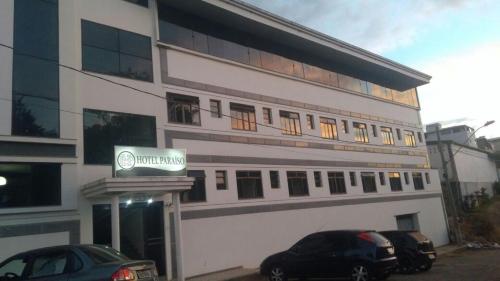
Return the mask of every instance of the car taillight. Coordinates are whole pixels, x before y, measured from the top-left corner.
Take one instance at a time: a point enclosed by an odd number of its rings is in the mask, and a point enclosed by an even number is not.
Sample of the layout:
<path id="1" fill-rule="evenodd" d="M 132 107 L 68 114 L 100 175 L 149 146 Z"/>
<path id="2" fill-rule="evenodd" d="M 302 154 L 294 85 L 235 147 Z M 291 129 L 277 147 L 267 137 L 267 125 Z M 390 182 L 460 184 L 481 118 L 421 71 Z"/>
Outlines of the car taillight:
<path id="1" fill-rule="evenodd" d="M 363 233 L 360 233 L 356 236 L 360 239 L 371 242 L 374 242 L 373 238 L 371 237 L 369 233 L 365 232 L 361 232 Z"/>
<path id="2" fill-rule="evenodd" d="M 113 274 L 111 277 L 111 281 L 121 281 L 134 280 L 134 276 L 133 271 L 127 268 L 120 268 L 119 270 L 114 273 Z"/>

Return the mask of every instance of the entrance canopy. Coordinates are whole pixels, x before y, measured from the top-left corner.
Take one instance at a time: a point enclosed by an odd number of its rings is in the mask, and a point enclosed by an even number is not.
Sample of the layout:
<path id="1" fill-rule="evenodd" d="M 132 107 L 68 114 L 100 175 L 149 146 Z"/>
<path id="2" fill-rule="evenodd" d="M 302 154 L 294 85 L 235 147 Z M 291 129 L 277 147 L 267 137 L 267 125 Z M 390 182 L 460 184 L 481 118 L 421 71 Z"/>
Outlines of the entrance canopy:
<path id="1" fill-rule="evenodd" d="M 190 177 L 176 177 L 167 176 L 163 177 L 140 177 L 118 178 L 103 178 L 84 185 L 81 191 L 85 197 L 89 199 L 110 198 L 116 196 L 125 196 L 140 193 L 146 193 L 152 196 L 160 196 L 167 193 L 180 192 L 190 190 L 193 184 L 194 178 Z"/>

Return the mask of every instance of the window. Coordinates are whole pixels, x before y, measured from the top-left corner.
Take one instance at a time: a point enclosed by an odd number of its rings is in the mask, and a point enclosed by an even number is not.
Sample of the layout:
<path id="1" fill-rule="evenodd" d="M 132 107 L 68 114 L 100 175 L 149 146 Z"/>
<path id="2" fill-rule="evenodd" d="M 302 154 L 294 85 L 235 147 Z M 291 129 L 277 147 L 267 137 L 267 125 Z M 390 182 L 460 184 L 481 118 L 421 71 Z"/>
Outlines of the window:
<path id="1" fill-rule="evenodd" d="M 13 1 L 14 9 L 14 29 L 13 44 L 14 50 L 12 66 L 12 135 L 46 137 L 56 138 L 60 136 L 59 87 L 59 40 L 58 5 L 56 1 L 34 0 L 36 1 Z M 4 60 L 1 64 L 7 64 Z"/>
<path id="2" fill-rule="evenodd" d="M 409 176 L 408 172 L 405 172 L 404 174 L 405 184 L 408 185 L 409 185 L 410 181 L 409 183 Z"/>
<path id="3" fill-rule="evenodd" d="M 429 173 L 425 173 L 426 182 L 427 184 L 431 184 L 430 176 Z"/>
<path id="4" fill-rule="evenodd" d="M 133 3 L 147 8 L 148 6 L 148 0 L 125 0 L 125 1 Z"/>
<path id="5" fill-rule="evenodd" d="M 216 186 L 217 190 L 226 190 L 227 188 L 227 172 L 225 171 L 216 171 Z"/>
<path id="6" fill-rule="evenodd" d="M 384 172 L 379 172 L 379 175 L 380 183 L 382 186 L 386 185 L 386 181 L 385 174 Z"/>
<path id="7" fill-rule="evenodd" d="M 298 135 L 298 136 L 302 135 L 299 114 L 297 113 L 285 111 L 280 111 L 280 115 L 281 125 L 282 134 L 291 135 Z"/>
<path id="8" fill-rule="evenodd" d="M 342 172 L 328 172 L 328 177 L 330 192 L 332 194 L 342 194 L 346 193 L 346 186 L 345 182 L 344 173 Z"/>
<path id="9" fill-rule="evenodd" d="M 401 132 L 399 128 L 397 128 L 396 131 L 398 140 L 401 140 Z"/>
<path id="10" fill-rule="evenodd" d="M 391 191 L 402 191 L 402 185 L 400 175 L 400 173 L 396 172 L 391 172 L 390 171 L 389 176 Z"/>
<path id="11" fill-rule="evenodd" d="M 373 134 L 373 137 L 378 137 L 377 129 L 376 125 L 371 125 Z"/>
<path id="12" fill-rule="evenodd" d="M 61 205 L 61 165 L 48 163 L 0 163 L 0 177 L 5 178 L 6 184 L 0 187 L 0 208 L 25 207 L 52 206 Z"/>
<path id="13" fill-rule="evenodd" d="M 349 125 L 347 120 L 342 120 L 342 131 L 344 134 L 348 134 L 349 132 Z"/>
<path id="14" fill-rule="evenodd" d="M 221 108 L 221 103 L 219 100 L 215 100 L 211 99 L 210 102 L 210 106 L 211 116 L 216 118 L 220 118 L 222 117 Z"/>
<path id="15" fill-rule="evenodd" d="M 368 143 L 369 142 L 368 133 L 367 129 L 366 124 L 363 123 L 353 122 L 353 126 L 355 135 L 355 141 L 364 143 Z"/>
<path id="16" fill-rule="evenodd" d="M 318 187 L 322 187 L 322 176 L 320 171 L 314 171 L 314 176 L 315 186 Z"/>
<path id="17" fill-rule="evenodd" d="M 424 185 L 422 175 L 422 173 L 414 172 L 412 174 L 413 182 L 415 190 L 422 190 L 424 189 Z"/>
<path id="18" fill-rule="evenodd" d="M 337 133 L 336 121 L 337 120 L 328 118 L 320 117 L 320 123 L 321 137 L 323 138 L 332 139 L 336 139 L 338 138 Z"/>
<path id="19" fill-rule="evenodd" d="M 256 131 L 257 129 L 256 125 L 255 108 L 252 106 L 245 105 L 233 103 L 230 103 L 231 119 L 231 123 L 232 129 L 251 131 Z"/>
<path id="20" fill-rule="evenodd" d="M 373 172 L 361 172 L 361 175 L 363 190 L 366 193 L 370 193 L 375 192 L 377 191 L 375 177 L 375 173 Z"/>
<path id="21" fill-rule="evenodd" d="M 405 130 L 404 133 L 405 141 L 405 145 L 408 146 L 412 147 L 416 147 L 416 144 L 414 132 Z"/>
<path id="22" fill-rule="evenodd" d="M 264 123 L 267 124 L 273 124 L 272 117 L 272 110 L 269 108 L 263 108 L 263 115 Z"/>
<path id="23" fill-rule="evenodd" d="M 194 177 L 195 180 L 191 189 L 187 191 L 183 191 L 180 196 L 181 196 L 181 203 L 202 202 L 206 201 L 205 172 L 202 170 L 187 170 L 187 177 Z"/>
<path id="24" fill-rule="evenodd" d="M 238 199 L 246 199 L 263 198 L 262 180 L 260 171 L 236 171 L 237 184 L 238 194 Z"/>
<path id="25" fill-rule="evenodd" d="M 392 129 L 388 127 L 381 127 L 381 134 L 384 146 L 385 145 L 394 145 L 394 140 L 393 136 Z"/>
<path id="26" fill-rule="evenodd" d="M 289 194 L 291 196 L 305 196 L 309 195 L 308 187 L 307 176 L 306 172 L 300 171 L 289 171 L 288 170 L 287 175 Z"/>
<path id="27" fill-rule="evenodd" d="M 169 93 L 167 97 L 168 114 L 169 122 L 186 124 L 191 125 L 201 125 L 200 116 L 199 101 L 198 97 L 189 96 Z"/>
<path id="28" fill-rule="evenodd" d="M 350 182 L 351 186 L 357 186 L 357 183 L 356 172 L 349 172 Z"/>
<path id="29" fill-rule="evenodd" d="M 313 115 L 309 114 L 306 115 L 307 124 L 307 128 L 311 130 L 315 128 L 314 123 L 314 119 Z"/>
<path id="30" fill-rule="evenodd" d="M 280 183 L 279 172 L 277 171 L 270 171 L 270 178 L 271 188 L 280 188 Z"/>
<path id="31" fill-rule="evenodd" d="M 65 268 L 68 263 L 68 256 L 66 251 L 56 251 L 36 256 L 31 263 L 31 271 L 28 277 L 29 279 L 36 278 L 46 277 L 59 275 L 64 273 Z"/>
<path id="32" fill-rule="evenodd" d="M 114 145 L 156 147 L 156 126 L 155 117 L 95 110 L 89 109 L 84 109 L 84 164 L 96 164 L 111 165 L 113 161 Z"/>
<path id="33" fill-rule="evenodd" d="M 151 82 L 153 81 L 153 75 L 151 41 L 149 37 L 104 25 L 84 20 L 82 20 L 82 66 L 83 70 L 96 72 L 111 75 Z"/>
<path id="34" fill-rule="evenodd" d="M 10 280 L 4 275 L 7 273 L 13 273 L 17 275 L 18 276 L 22 276 L 24 271 L 25 271 L 27 264 L 28 260 L 22 257 L 20 258 L 16 258 L 9 261 L 3 265 L 0 269 L 0 278 L 4 280 Z M 17 278 L 15 279 L 9 279 L 13 281 L 16 280 L 20 280 Z"/>
<path id="35" fill-rule="evenodd" d="M 417 132 L 418 139 L 421 144 L 423 141 L 422 135 L 421 132 Z"/>
<path id="36" fill-rule="evenodd" d="M 404 215 L 400 215 L 396 216 L 397 229 L 401 231 L 412 231 L 419 230 L 419 227 L 418 218 L 417 214 L 408 214 Z"/>

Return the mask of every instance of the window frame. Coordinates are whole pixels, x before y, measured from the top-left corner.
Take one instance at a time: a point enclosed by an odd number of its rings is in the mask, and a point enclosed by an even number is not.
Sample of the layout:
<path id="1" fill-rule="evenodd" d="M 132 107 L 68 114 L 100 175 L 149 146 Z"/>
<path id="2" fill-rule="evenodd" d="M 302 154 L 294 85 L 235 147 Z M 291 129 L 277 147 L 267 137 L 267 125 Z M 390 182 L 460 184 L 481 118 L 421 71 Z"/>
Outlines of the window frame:
<path id="1" fill-rule="evenodd" d="M 264 197 L 263 185 L 262 180 L 262 172 L 259 170 L 239 170 L 235 171 L 237 186 L 237 190 L 238 200 L 244 200 L 263 199 Z M 241 181 L 239 181 L 245 179 L 258 179 L 258 185 L 255 186 L 257 189 L 253 192 L 257 195 L 253 196 L 242 196 L 244 192 L 239 192 L 243 190 L 244 186 L 240 186 Z M 253 176 L 249 174 L 252 173 L 258 173 L 258 176 Z M 247 173 L 247 175 L 242 177 L 242 173 Z"/>
<path id="2" fill-rule="evenodd" d="M 426 184 L 429 184 L 427 185 L 431 184 L 430 176 L 429 172 L 425 172 Z"/>
<path id="3" fill-rule="evenodd" d="M 205 170 L 189 170 L 187 171 L 187 175 L 188 177 L 192 177 L 196 178 L 191 189 L 186 191 L 181 192 L 180 197 L 180 203 L 183 204 L 190 204 L 203 203 L 207 201 L 206 193 L 206 175 Z M 194 200 L 189 197 L 196 191 L 197 193 L 199 188 L 201 190 L 202 189 L 203 189 L 202 196 L 204 198 Z M 202 188 L 201 187 L 201 181 L 203 184 Z M 187 196 L 184 194 L 188 194 Z"/>
<path id="4" fill-rule="evenodd" d="M 296 112 L 294 112 L 283 110 L 279 111 L 280 115 L 281 131 L 283 135 L 296 136 L 302 136 L 302 131 L 301 127 L 300 114 Z M 291 117 L 291 115 L 295 115 L 298 117 Z M 293 132 L 291 129 L 293 125 Z M 289 129 L 286 128 L 288 127 Z"/>
<path id="5" fill-rule="evenodd" d="M 211 117 L 218 118 L 222 118 L 221 101 L 219 101 L 221 100 L 211 99 L 209 100 L 210 106 Z M 214 105 L 216 109 L 214 112 Z"/>
<path id="6" fill-rule="evenodd" d="M 402 140 L 401 131 L 399 128 L 396 128 L 397 139 L 400 141 Z"/>
<path id="7" fill-rule="evenodd" d="M 307 128 L 310 130 L 314 130 L 315 128 L 314 116 L 311 114 L 306 114 Z"/>
<path id="8" fill-rule="evenodd" d="M 354 171 L 350 171 L 349 174 L 350 181 L 350 185 L 354 187 L 358 185 L 356 172 Z"/>
<path id="9" fill-rule="evenodd" d="M 357 122 L 353 122 L 354 137 L 356 142 L 361 143 L 368 143 L 370 142 L 369 137 L 368 128 L 366 124 L 366 123 Z"/>
<path id="10" fill-rule="evenodd" d="M 320 117 L 320 129 L 321 137 L 325 139 L 338 140 L 338 133 L 337 128 L 336 119 L 332 118 L 322 117 Z"/>
<path id="11" fill-rule="evenodd" d="M 346 185 L 345 176 L 344 172 L 340 171 L 330 171 L 326 174 L 328 175 L 328 180 L 329 184 L 330 194 L 345 194 L 347 193 L 347 189 Z M 339 181 L 340 179 L 342 183 L 341 186 L 338 186 Z"/>
<path id="12" fill-rule="evenodd" d="M 268 107 L 263 107 L 263 119 L 264 123 L 268 125 L 272 125 L 273 124 L 272 109 Z"/>
<path id="13" fill-rule="evenodd" d="M 378 137 L 377 126 L 373 124 L 371 125 L 373 137 Z"/>
<path id="14" fill-rule="evenodd" d="M 406 130 L 404 130 L 404 138 L 405 146 L 410 147 L 415 147 L 417 146 L 416 141 L 415 135 L 414 131 Z"/>
<path id="15" fill-rule="evenodd" d="M 389 175 L 389 179 L 390 187 L 392 192 L 402 191 L 403 189 L 402 184 L 401 173 L 399 172 L 389 172 L 388 175 Z M 393 179 L 397 179 L 397 185 L 396 183 Z M 396 175 L 398 176 L 395 176 Z"/>
<path id="16" fill-rule="evenodd" d="M 308 180 L 306 171 L 287 171 L 287 179 L 289 195 L 291 197 L 305 197 L 310 195 L 309 188 Z M 295 180 L 299 180 L 303 183 L 305 183 L 305 187 L 300 187 L 306 191 L 307 192 L 296 192 L 295 187 L 290 183 L 294 181 Z M 298 190 L 301 191 L 303 190 Z"/>
<path id="17" fill-rule="evenodd" d="M 280 174 L 278 170 L 271 170 L 269 171 L 270 181 L 270 185 L 272 189 L 278 189 L 281 187 Z M 276 181 L 273 181 L 273 178 L 274 176 Z M 275 183 L 277 184 L 274 184 Z"/>
<path id="18" fill-rule="evenodd" d="M 168 123 L 180 124 L 194 126 L 202 126 L 200 106 L 200 101 L 199 97 L 180 94 L 174 93 L 167 93 L 167 113 Z M 182 121 L 177 120 L 177 107 L 182 105 Z M 191 115 L 191 122 L 186 121 L 186 112 L 184 106 L 189 106 L 189 111 Z M 197 115 L 197 120 L 195 123 L 193 116 Z M 175 116 L 175 118 L 172 117 Z"/>
<path id="19" fill-rule="evenodd" d="M 248 131 L 252 131 L 257 132 L 257 125 L 255 107 L 253 106 L 237 103 L 230 102 L 231 129 L 235 130 Z M 241 114 L 241 118 L 238 118 L 237 114 Z M 241 128 L 239 127 L 240 121 L 242 126 Z"/>
<path id="20" fill-rule="evenodd" d="M 216 185 L 216 189 L 219 190 L 227 190 L 228 188 L 227 175 L 227 171 L 225 170 L 217 170 L 215 171 Z M 221 184 L 217 181 L 222 177 L 223 182 Z M 219 175 L 219 173 L 222 173 L 222 176 Z"/>
<path id="21" fill-rule="evenodd" d="M 386 184 L 386 179 L 385 172 L 380 172 L 378 173 L 380 184 L 381 186 L 385 186 Z"/>
<path id="22" fill-rule="evenodd" d="M 383 126 L 381 126 L 380 129 L 380 131 L 382 139 L 384 145 L 395 145 L 394 137 L 393 135 L 392 128 Z"/>
<path id="23" fill-rule="evenodd" d="M 342 127 L 342 132 L 345 134 L 349 134 L 349 124 L 348 120 L 343 119 L 342 121 L 341 119 Z"/>
<path id="24" fill-rule="evenodd" d="M 409 185 L 410 183 L 409 177 L 409 173 L 407 172 L 402 173 L 404 174 L 405 185 Z"/>
<path id="25" fill-rule="evenodd" d="M 412 178 L 415 191 L 416 190 L 424 190 L 425 188 L 424 180 L 423 177 L 422 172 L 412 172 Z"/>
<path id="26" fill-rule="evenodd" d="M 323 187 L 322 172 L 320 171 L 313 171 L 314 180 L 315 184 L 315 187 L 319 188 Z"/>
<path id="27" fill-rule="evenodd" d="M 364 194 L 365 193 L 377 193 L 376 175 L 375 172 L 361 172 L 361 180 Z M 373 186 L 369 186 L 368 184 L 370 184 L 373 183 Z M 369 179 L 369 183 L 368 181 Z"/>

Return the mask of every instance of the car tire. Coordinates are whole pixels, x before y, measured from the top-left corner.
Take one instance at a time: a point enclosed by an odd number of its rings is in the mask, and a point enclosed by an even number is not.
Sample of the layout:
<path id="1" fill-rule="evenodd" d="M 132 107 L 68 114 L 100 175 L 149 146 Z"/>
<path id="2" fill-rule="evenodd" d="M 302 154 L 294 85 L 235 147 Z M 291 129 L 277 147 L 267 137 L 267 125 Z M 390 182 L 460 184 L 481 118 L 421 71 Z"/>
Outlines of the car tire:
<path id="1" fill-rule="evenodd" d="M 282 266 L 278 264 L 276 264 L 271 266 L 269 271 L 268 278 L 269 281 L 287 281 L 288 279 L 286 272 Z"/>
<path id="2" fill-rule="evenodd" d="M 411 257 L 404 257 L 399 260 L 399 266 L 398 268 L 400 273 L 406 274 L 410 274 L 415 272 L 415 266 L 413 260 L 412 261 Z"/>
<path id="3" fill-rule="evenodd" d="M 371 280 L 371 276 L 370 272 L 368 268 L 365 264 L 356 264 L 352 266 L 351 273 L 351 280 L 354 281 L 367 281 Z"/>
<path id="4" fill-rule="evenodd" d="M 432 267 L 433 263 L 429 261 L 427 262 L 426 262 L 422 265 L 421 266 L 419 269 L 422 271 L 429 271 Z"/>

